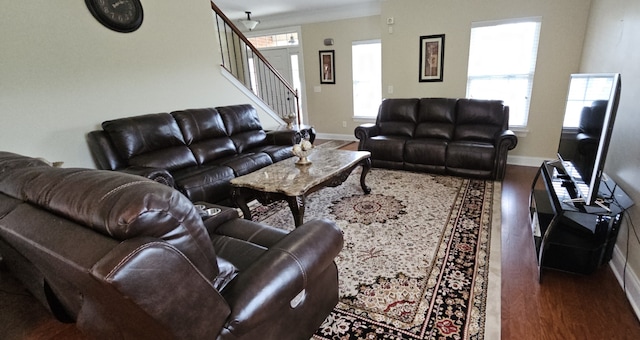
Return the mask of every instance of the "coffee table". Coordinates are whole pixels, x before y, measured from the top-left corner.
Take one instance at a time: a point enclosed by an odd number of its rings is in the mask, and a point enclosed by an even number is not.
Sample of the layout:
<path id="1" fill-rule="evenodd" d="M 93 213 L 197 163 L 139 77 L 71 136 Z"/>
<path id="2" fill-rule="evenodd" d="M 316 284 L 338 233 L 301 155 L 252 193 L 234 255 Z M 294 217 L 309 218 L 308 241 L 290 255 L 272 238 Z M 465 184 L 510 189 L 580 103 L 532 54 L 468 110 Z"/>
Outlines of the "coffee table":
<path id="1" fill-rule="evenodd" d="M 255 198 L 264 205 L 277 201 L 282 200 L 287 202 L 293 215 L 296 228 L 303 223 L 305 208 L 305 197 L 310 194 L 325 187 L 334 187 L 342 184 L 356 167 L 361 166 L 360 184 L 364 193 L 368 194 L 372 191 L 365 183 L 366 176 L 371 167 L 370 152 L 366 151 L 354 151 L 322 149 L 316 149 L 307 157 L 311 164 L 303 165 L 295 164 L 299 157 L 292 157 L 268 166 L 249 174 L 235 178 L 231 180 L 232 190 L 232 199 L 234 203 L 243 213 L 245 219 L 251 220 L 251 213 L 246 202 Z"/>

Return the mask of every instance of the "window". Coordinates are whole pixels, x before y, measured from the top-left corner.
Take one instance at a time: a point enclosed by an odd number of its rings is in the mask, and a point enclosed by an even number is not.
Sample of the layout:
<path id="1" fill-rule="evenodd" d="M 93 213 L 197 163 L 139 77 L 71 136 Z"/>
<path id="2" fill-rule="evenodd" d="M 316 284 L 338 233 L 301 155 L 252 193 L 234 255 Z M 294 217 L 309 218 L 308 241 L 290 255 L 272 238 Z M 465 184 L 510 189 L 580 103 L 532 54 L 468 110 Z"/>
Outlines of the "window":
<path id="1" fill-rule="evenodd" d="M 530 18 L 513 21 L 490 22 L 472 23 L 468 69 L 467 98 L 486 99 L 496 99 L 503 100 L 510 109 L 510 126 L 526 126 L 528 117 L 529 107 L 535 69 L 541 18 Z"/>
<path id="2" fill-rule="evenodd" d="M 265 35 L 250 37 L 248 39 L 255 47 L 259 49 L 269 47 L 298 46 L 298 32 L 289 32 L 287 33 Z"/>
<path id="3" fill-rule="evenodd" d="M 382 99 L 381 96 L 381 44 L 380 40 L 372 40 L 370 41 L 361 41 L 352 43 L 353 100 L 353 110 L 355 118 L 375 118 L 378 112 L 378 108 Z"/>

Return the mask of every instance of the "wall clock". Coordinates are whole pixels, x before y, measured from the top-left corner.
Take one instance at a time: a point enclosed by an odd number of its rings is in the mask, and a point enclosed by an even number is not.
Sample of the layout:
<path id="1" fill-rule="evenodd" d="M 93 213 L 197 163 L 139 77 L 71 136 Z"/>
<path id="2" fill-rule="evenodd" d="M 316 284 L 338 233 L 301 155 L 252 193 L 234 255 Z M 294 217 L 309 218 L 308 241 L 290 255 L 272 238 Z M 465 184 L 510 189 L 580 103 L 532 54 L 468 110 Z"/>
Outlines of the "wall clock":
<path id="1" fill-rule="evenodd" d="M 143 9 L 140 0 L 85 0 L 86 5 L 94 17 L 105 26 L 112 30 L 125 33 L 132 32 L 139 28 L 141 26 L 143 18 Z"/>

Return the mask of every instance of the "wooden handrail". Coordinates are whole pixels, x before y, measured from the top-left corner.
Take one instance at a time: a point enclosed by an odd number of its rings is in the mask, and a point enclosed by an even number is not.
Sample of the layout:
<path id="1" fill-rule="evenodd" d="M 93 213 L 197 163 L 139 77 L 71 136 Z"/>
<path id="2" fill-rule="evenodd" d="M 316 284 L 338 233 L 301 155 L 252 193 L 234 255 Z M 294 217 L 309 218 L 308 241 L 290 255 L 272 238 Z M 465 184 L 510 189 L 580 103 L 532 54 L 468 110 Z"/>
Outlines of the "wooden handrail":
<path id="1" fill-rule="evenodd" d="M 222 11 L 212 0 L 211 2 L 211 8 L 225 23 L 239 39 L 241 39 L 252 52 L 262 63 L 277 79 L 288 91 L 294 95 L 295 99 L 295 103 L 296 117 L 298 124 L 301 122 L 298 91 L 292 87 L 289 83 L 268 61 L 264 56 L 246 37 L 238 28 Z M 224 64 L 221 66 L 231 73 L 234 73 L 229 69 Z"/>

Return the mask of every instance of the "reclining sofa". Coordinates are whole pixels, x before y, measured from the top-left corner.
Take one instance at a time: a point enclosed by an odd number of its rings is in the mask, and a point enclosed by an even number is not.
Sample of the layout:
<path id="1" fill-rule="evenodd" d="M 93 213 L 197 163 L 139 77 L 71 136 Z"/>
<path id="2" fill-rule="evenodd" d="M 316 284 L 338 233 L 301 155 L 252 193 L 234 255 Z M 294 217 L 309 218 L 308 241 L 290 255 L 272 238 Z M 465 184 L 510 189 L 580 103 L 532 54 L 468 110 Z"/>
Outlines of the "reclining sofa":
<path id="1" fill-rule="evenodd" d="M 301 134 L 294 130 L 265 132 L 262 127 L 254 107 L 250 105 L 235 105 L 213 108 L 192 109 L 163 113 L 149 114 L 106 121 L 102 123 L 102 129 L 89 132 L 86 138 L 97 169 L 122 171 L 143 176 L 174 187 L 184 194 L 192 201 L 204 201 L 214 203 L 227 203 L 231 192 L 231 179 L 254 171 L 278 161 L 292 156 L 291 145 L 301 142 Z"/>
<path id="2" fill-rule="evenodd" d="M 333 260 L 343 246 L 342 234 L 335 224 L 326 220 L 310 221 L 289 233 L 264 225 L 238 218 L 237 210 L 220 206 L 221 212 L 212 217 L 203 216 L 186 197 L 174 189 L 146 178 L 120 172 L 89 169 L 54 168 L 39 160 L 7 152 L 0 152 L 0 255 L 3 263 L 49 311 L 61 321 L 72 322 L 91 339 L 309 339 L 337 303 L 338 297 L 337 269 Z"/>
<path id="3" fill-rule="evenodd" d="M 508 128 L 509 116 L 509 108 L 502 101 L 441 98 L 403 99 L 386 99 L 381 103 L 375 124 L 371 123 L 361 125 L 354 130 L 355 136 L 359 141 L 358 149 L 371 152 L 372 166 L 376 167 L 499 180 L 504 178 L 507 160 L 507 152 L 517 146 L 517 136 Z"/>

